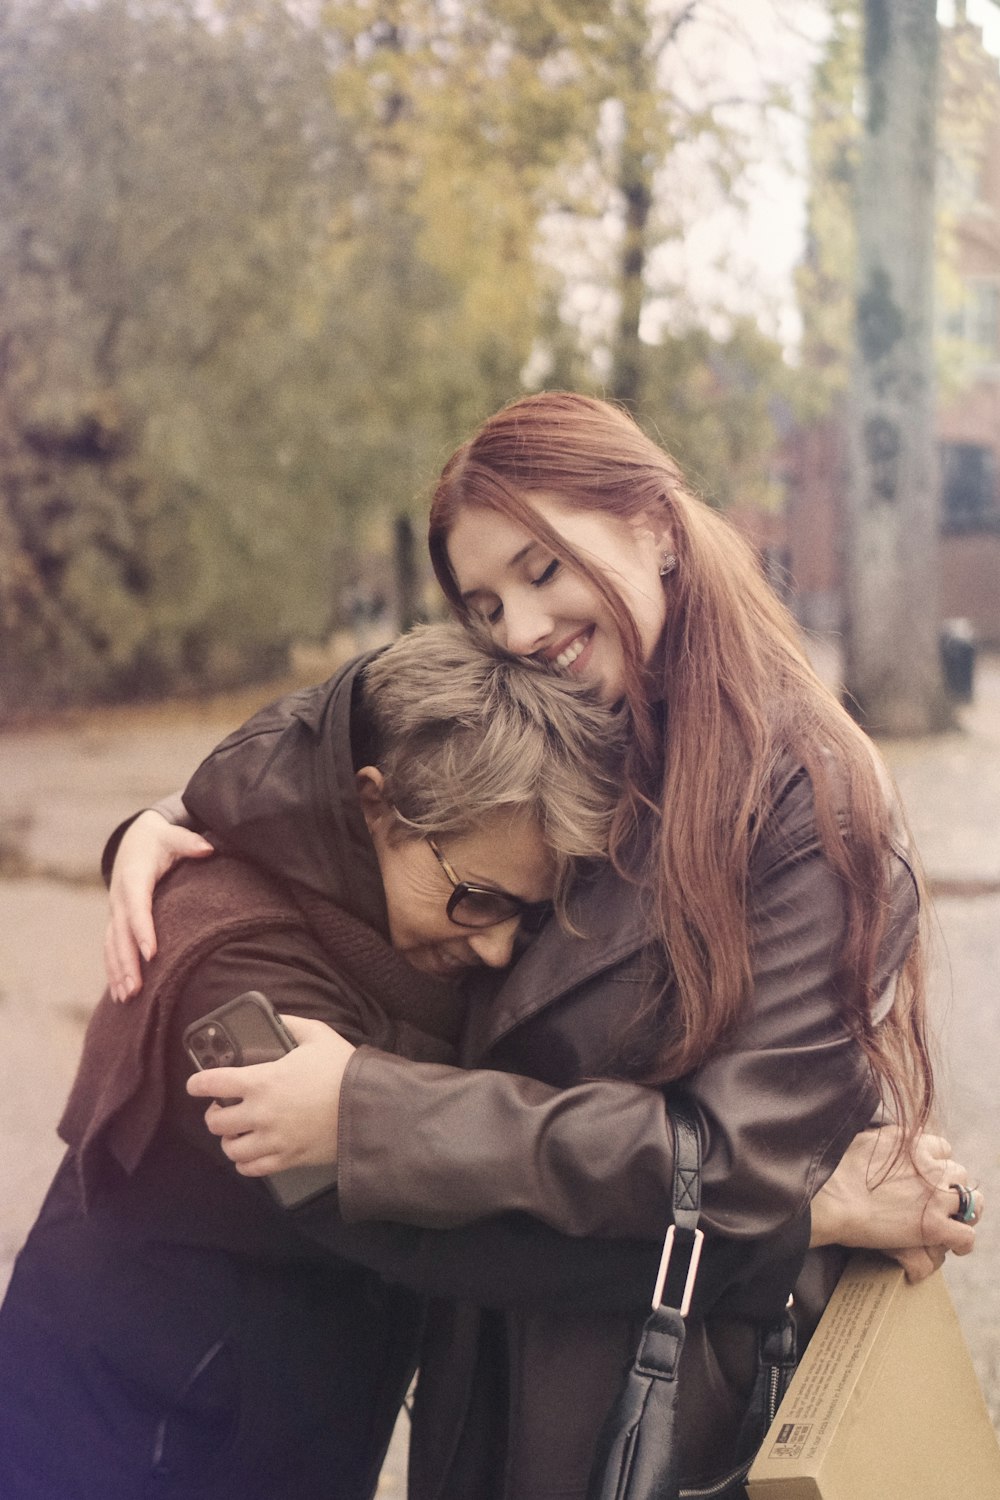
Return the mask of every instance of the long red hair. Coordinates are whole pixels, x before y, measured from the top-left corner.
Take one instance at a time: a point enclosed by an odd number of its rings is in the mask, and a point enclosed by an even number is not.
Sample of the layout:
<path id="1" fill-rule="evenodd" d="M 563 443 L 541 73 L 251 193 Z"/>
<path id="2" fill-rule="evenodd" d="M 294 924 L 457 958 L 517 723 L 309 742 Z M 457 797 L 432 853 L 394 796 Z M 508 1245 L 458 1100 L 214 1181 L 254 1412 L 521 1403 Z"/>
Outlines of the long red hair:
<path id="1" fill-rule="evenodd" d="M 755 845 L 768 814 L 776 768 L 791 755 L 812 780 L 819 837 L 845 888 L 847 917 L 840 958 L 845 1021 L 864 1048 L 877 1083 L 899 1120 L 922 1127 L 934 1097 L 920 941 L 914 944 L 899 981 L 891 1013 L 874 1025 L 874 978 L 889 905 L 889 857 L 893 815 L 875 748 L 814 673 L 803 651 L 795 623 L 764 578 L 756 555 L 725 518 L 691 495 L 674 460 L 619 407 L 583 395 L 554 392 L 519 399 L 492 417 L 450 459 L 435 490 L 428 539 L 436 576 L 457 615 L 468 617 L 448 557 L 448 536 L 459 512 L 470 506 L 497 510 L 520 523 L 602 594 L 617 624 L 625 655 L 625 691 L 634 725 L 611 850 L 619 864 L 645 806 L 659 810 L 655 860 L 644 879 L 653 924 L 676 980 L 673 1020 L 647 1075 L 650 1083 L 676 1079 L 702 1063 L 721 1043 L 750 1003 L 753 982 L 747 884 Z M 556 494 L 569 506 L 622 518 L 660 517 L 678 564 L 666 580 L 668 607 L 659 666 L 663 680 L 652 693 L 633 618 L 610 581 L 543 520 L 527 498 L 535 490 Z M 662 693 L 666 722 L 655 706 Z M 847 806 L 847 830 L 837 813 Z"/>

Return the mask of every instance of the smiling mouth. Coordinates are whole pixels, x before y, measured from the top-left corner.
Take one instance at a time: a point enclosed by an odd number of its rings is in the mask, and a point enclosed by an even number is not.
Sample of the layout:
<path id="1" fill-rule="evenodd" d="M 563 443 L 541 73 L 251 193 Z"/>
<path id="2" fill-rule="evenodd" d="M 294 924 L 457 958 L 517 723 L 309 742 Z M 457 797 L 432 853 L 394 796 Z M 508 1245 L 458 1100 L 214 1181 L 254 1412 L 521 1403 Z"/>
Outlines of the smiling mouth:
<path id="1" fill-rule="evenodd" d="M 552 664 L 562 669 L 568 669 L 578 659 L 589 643 L 593 635 L 594 627 L 591 627 L 572 640 L 550 659 Z"/>

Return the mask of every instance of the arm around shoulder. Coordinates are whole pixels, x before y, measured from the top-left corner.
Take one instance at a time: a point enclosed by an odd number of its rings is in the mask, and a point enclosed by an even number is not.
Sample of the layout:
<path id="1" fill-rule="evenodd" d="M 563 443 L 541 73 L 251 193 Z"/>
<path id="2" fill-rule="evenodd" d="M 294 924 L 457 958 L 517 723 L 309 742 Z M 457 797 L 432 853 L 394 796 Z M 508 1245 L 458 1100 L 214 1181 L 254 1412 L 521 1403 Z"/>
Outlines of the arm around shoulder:
<path id="1" fill-rule="evenodd" d="M 184 811 L 179 797 L 141 813 L 117 830 L 106 847 L 101 867 L 107 869 L 110 859 L 109 894 L 109 915 L 104 944 L 105 967 L 111 993 L 114 999 L 125 1000 L 138 993 L 142 983 L 142 960 L 151 961 L 157 950 L 157 939 L 152 910 L 153 893 L 160 878 L 180 860 L 205 858 L 214 852 L 212 844 L 192 828 L 173 819 L 173 815 Z"/>

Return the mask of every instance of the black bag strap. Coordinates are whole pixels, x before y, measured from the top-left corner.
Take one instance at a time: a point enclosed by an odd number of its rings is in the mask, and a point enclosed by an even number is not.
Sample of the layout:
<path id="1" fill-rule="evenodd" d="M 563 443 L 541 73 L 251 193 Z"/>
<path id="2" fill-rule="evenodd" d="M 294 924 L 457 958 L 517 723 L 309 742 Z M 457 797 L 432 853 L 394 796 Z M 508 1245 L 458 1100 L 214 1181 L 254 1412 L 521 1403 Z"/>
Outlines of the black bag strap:
<path id="1" fill-rule="evenodd" d="M 672 1198 L 673 1222 L 667 1230 L 652 1299 L 653 1311 L 664 1304 L 677 1308 L 682 1317 L 686 1317 L 690 1307 L 704 1235 L 698 1228 L 701 1199 L 701 1137 L 697 1120 L 686 1101 L 678 1099 L 670 1103 L 668 1109 L 674 1136 L 674 1165 Z"/>
<path id="2" fill-rule="evenodd" d="M 651 1312 L 644 1325 L 636 1354 L 622 1389 L 599 1434 L 586 1500 L 676 1500 L 679 1484 L 675 1430 L 678 1401 L 678 1373 L 685 1335 L 684 1317 L 691 1302 L 703 1234 L 697 1227 L 700 1210 L 701 1176 L 701 1146 L 698 1122 L 684 1101 L 671 1101 L 668 1110 L 673 1126 L 675 1153 L 673 1184 L 673 1222 L 667 1230 Z"/>

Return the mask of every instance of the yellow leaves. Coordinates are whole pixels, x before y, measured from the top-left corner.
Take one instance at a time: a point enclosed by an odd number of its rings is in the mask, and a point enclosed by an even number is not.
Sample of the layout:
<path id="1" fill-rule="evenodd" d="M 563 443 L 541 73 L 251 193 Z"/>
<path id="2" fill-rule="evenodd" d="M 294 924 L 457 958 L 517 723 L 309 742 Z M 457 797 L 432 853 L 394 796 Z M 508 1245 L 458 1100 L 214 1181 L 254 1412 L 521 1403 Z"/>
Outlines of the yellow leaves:
<path id="1" fill-rule="evenodd" d="M 459 174 L 428 170 L 414 201 L 422 221 L 419 240 L 421 254 L 450 280 L 460 299 L 471 334 L 503 329 L 516 338 L 530 340 L 535 314 L 534 283 L 531 249 L 533 242 L 533 213 L 513 173 L 497 162 L 489 172 Z"/>
<path id="2" fill-rule="evenodd" d="M 771 469 L 775 447 L 774 403 L 794 386 L 777 343 L 763 335 L 751 318 L 736 320 L 726 338 L 716 339 L 700 328 L 664 338 L 659 347 L 646 349 L 648 365 L 644 410 L 657 418 L 659 440 L 676 455 L 690 481 L 708 501 L 722 507 L 740 503 L 767 510 L 775 506 L 776 490 Z"/>

